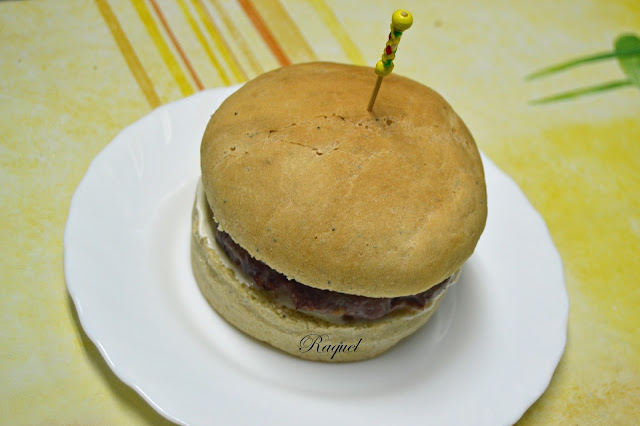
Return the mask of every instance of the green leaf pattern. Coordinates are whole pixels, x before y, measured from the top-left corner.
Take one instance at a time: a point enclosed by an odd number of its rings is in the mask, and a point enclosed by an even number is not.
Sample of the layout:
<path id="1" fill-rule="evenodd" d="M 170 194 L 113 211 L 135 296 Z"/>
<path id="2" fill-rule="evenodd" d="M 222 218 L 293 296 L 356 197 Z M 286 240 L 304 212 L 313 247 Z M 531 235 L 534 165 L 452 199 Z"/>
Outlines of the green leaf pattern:
<path id="1" fill-rule="evenodd" d="M 631 82 L 640 88 L 640 54 L 627 55 L 628 52 L 636 52 L 640 51 L 640 38 L 632 34 L 628 34 L 618 37 L 615 43 L 615 53 L 618 55 L 617 59 L 620 66 Z"/>
<path id="2" fill-rule="evenodd" d="M 613 51 L 600 53 L 578 58 L 542 69 L 530 74 L 525 79 L 532 80 L 565 71 L 574 67 L 599 61 L 616 58 L 623 72 L 628 79 L 608 82 L 583 88 L 576 89 L 569 91 L 530 101 L 531 104 L 541 104 L 572 99 L 601 92 L 634 85 L 640 88 L 640 38 L 634 34 L 622 34 L 615 41 Z"/>

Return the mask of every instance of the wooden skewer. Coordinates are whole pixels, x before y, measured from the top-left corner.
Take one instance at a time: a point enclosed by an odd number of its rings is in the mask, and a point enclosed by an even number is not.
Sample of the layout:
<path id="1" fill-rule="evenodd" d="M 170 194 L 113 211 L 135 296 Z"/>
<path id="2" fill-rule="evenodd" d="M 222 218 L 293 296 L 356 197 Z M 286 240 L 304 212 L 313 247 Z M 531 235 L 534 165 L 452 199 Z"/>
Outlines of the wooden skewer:
<path id="1" fill-rule="evenodd" d="M 367 109 L 368 112 L 371 112 L 377 97 L 383 78 L 391 73 L 394 67 L 393 60 L 403 32 L 412 26 L 413 20 L 412 16 L 408 11 L 400 9 L 394 12 L 392 16 L 391 31 L 380 61 L 376 64 L 375 71 L 378 77 L 371 96 Z"/>
<path id="2" fill-rule="evenodd" d="M 377 80 L 370 99 L 367 109 L 367 111 L 371 112 L 373 108 L 376 99 L 383 79 L 383 76 L 378 76 Z"/>

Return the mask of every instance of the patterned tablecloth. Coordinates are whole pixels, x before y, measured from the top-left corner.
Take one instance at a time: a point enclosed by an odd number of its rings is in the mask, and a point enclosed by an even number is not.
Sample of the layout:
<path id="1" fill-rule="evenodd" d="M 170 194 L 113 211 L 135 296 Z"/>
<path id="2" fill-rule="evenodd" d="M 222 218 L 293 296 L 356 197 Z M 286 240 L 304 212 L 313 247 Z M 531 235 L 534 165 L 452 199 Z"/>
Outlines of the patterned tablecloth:
<path id="1" fill-rule="evenodd" d="M 163 104 L 206 89 L 242 83 L 266 71 L 292 63 L 325 60 L 373 66 L 382 52 L 392 11 L 401 6 L 414 13 L 414 25 L 403 39 L 394 71 L 424 83 L 441 92 L 465 120 L 483 151 L 514 179 L 543 216 L 562 258 L 571 307 L 566 351 L 545 394 L 524 414 L 520 424 L 638 424 L 640 413 L 640 171 L 640 58 L 632 53 L 640 27 L 640 3 L 636 0 L 444 1 L 369 2 L 362 0 L 79 0 L 70 1 L 0 1 L 0 192 L 1 350 L 0 421 L 9 424 L 157 424 L 164 422 L 136 393 L 118 380 L 83 332 L 65 286 L 62 237 L 71 197 L 93 157 L 123 128 Z M 540 68 L 613 50 L 628 53 L 585 64 L 530 81 L 524 77 Z M 537 104 L 530 101 L 569 91 L 569 98 Z"/>

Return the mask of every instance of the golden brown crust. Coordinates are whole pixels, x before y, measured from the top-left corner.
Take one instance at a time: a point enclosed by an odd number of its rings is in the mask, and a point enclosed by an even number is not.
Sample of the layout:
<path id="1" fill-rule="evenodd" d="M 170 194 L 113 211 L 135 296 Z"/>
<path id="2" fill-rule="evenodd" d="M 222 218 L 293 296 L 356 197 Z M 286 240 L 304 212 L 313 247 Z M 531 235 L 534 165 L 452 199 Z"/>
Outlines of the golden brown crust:
<path id="1" fill-rule="evenodd" d="M 221 257 L 221 251 L 214 248 L 215 242 L 211 238 L 212 232 L 201 232 L 202 220 L 207 227 L 206 219 L 201 217 L 195 205 L 192 216 L 191 260 L 195 278 L 204 296 L 219 314 L 234 326 L 253 337 L 292 355 L 310 360 L 332 362 L 346 362 L 362 360 L 374 357 L 387 350 L 417 330 L 433 315 L 444 296 L 444 292 L 420 313 L 394 312 L 379 320 L 368 322 L 337 324 L 327 322 L 279 305 L 274 302 L 261 291 L 238 280 L 236 273 Z M 336 348 L 328 348 L 326 352 L 321 350 L 326 344 L 335 345 L 340 343 L 353 347 L 351 351 L 332 353 Z M 315 346 L 309 339 L 303 342 L 306 336 L 313 340 L 319 336 L 323 336 L 322 342 Z"/>
<path id="2" fill-rule="evenodd" d="M 208 200 L 221 228 L 253 256 L 293 279 L 313 287 L 373 297 L 392 297 L 420 293 L 455 273 L 472 253 L 485 224 L 487 211 L 483 168 L 475 142 L 465 125 L 443 98 L 427 87 L 395 74 L 385 78 L 372 113 L 365 111 L 376 77 L 371 69 L 330 63 L 314 63 L 287 67 L 263 75 L 248 83 L 224 102 L 210 120 L 201 145 L 202 177 Z"/>

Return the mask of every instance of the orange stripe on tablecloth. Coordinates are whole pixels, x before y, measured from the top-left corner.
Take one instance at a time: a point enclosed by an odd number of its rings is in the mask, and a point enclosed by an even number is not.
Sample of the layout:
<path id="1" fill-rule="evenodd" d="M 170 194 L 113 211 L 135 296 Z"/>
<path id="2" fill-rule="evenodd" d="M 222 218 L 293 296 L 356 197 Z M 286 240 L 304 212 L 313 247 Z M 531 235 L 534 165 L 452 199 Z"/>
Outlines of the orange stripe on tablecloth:
<path id="1" fill-rule="evenodd" d="M 366 65 L 360 51 L 350 37 L 348 33 L 332 11 L 330 7 L 326 4 L 324 0 L 310 0 L 311 4 L 324 23 L 329 29 L 338 42 L 349 59 L 353 64 L 362 65 Z"/>
<path id="2" fill-rule="evenodd" d="M 125 34 L 112 9 L 106 0 L 94 0 L 102 16 L 117 44 L 119 49 L 125 60 L 137 83 L 151 107 L 154 108 L 160 106 L 161 102 L 157 94 L 151 81 L 131 44 Z"/>
<path id="3" fill-rule="evenodd" d="M 247 76 L 241 68 L 231 49 L 229 47 L 225 40 L 220 35 L 220 31 L 217 29 L 214 21 L 201 0 L 191 0 L 201 20 L 210 36 L 214 42 L 216 49 L 225 61 L 237 81 L 242 82 L 247 80 Z"/>
<path id="4" fill-rule="evenodd" d="M 291 17 L 283 7 L 279 0 L 261 0 L 254 2 L 255 7 L 264 22 L 268 23 L 270 30 L 275 38 L 285 50 L 289 59 L 293 62 L 306 62 L 317 59 L 314 52 L 301 33 L 296 22 Z"/>
<path id="5" fill-rule="evenodd" d="M 255 56 L 246 41 L 242 33 L 240 32 L 236 21 L 230 19 L 224 8 L 220 5 L 218 0 L 210 0 L 210 2 L 213 6 L 215 10 L 215 14 L 222 19 L 223 22 L 226 27 L 228 32 L 233 40 L 247 60 L 249 66 L 253 75 L 257 75 L 262 73 L 264 69 L 257 60 Z"/>
<path id="6" fill-rule="evenodd" d="M 250 0 L 237 0 L 240 5 L 247 15 L 258 32 L 265 42 L 272 53 L 281 66 L 291 65 L 291 61 L 285 53 L 253 5 Z"/>
<path id="7" fill-rule="evenodd" d="M 194 93 L 194 89 L 186 76 L 183 72 L 179 63 L 175 58 L 170 48 L 165 41 L 150 11 L 143 0 L 131 0 L 148 34 L 151 38 L 153 42 L 177 84 L 182 94 L 186 96 Z"/>
<path id="8" fill-rule="evenodd" d="M 149 0 L 161 23 L 173 45 L 183 62 L 190 74 L 196 85 L 199 90 L 203 90 L 204 86 L 199 78 L 190 62 L 180 44 L 175 36 L 157 3 L 155 0 Z"/>
<path id="9" fill-rule="evenodd" d="M 231 80 L 209 46 L 205 37 L 189 9 L 184 0 L 177 0 L 177 2 L 189 24 L 192 30 L 198 39 L 214 67 L 217 71 L 222 80 L 225 85 L 231 85 Z"/>

